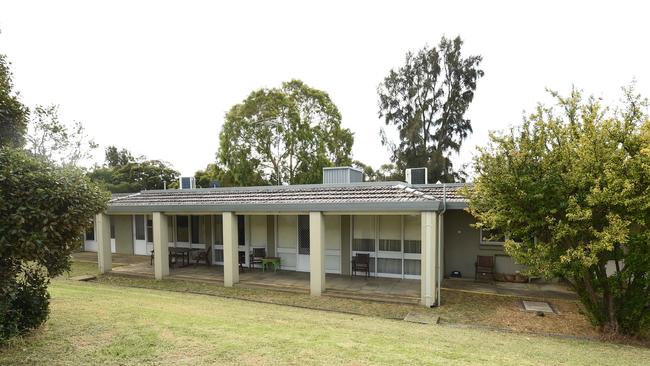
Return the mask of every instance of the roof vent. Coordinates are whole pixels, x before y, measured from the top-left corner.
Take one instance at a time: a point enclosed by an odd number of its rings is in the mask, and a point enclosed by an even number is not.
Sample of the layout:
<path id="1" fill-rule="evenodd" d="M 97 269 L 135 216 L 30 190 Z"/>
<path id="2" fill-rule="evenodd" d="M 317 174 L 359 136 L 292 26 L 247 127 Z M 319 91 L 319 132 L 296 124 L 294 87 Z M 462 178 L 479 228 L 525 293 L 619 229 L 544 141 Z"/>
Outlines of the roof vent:
<path id="1" fill-rule="evenodd" d="M 196 188 L 196 184 L 195 177 L 180 177 L 179 180 L 179 189 L 194 189 Z"/>
<path id="2" fill-rule="evenodd" d="M 427 168 L 408 168 L 405 173 L 407 183 L 412 184 L 428 184 L 428 172 Z"/>
<path id="3" fill-rule="evenodd" d="M 358 169 L 350 167 L 328 167 L 323 169 L 323 184 L 343 184 L 356 183 L 363 182 L 363 172 Z"/>

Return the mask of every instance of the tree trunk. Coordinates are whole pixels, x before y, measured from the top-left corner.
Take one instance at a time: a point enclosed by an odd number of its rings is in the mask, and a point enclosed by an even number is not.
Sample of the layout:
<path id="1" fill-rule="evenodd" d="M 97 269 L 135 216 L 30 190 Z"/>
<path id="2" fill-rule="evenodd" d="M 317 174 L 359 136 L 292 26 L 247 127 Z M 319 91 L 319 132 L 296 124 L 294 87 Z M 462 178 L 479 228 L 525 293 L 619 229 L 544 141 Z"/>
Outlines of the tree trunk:
<path id="1" fill-rule="evenodd" d="M 610 284 L 608 280 L 604 261 L 603 263 L 599 263 L 597 270 L 597 275 L 599 279 L 602 284 L 603 292 L 603 304 L 605 308 L 604 314 L 607 320 L 604 326 L 604 331 L 607 333 L 617 334 L 619 331 L 619 327 L 616 310 L 615 308 L 613 295 L 612 293 Z"/>

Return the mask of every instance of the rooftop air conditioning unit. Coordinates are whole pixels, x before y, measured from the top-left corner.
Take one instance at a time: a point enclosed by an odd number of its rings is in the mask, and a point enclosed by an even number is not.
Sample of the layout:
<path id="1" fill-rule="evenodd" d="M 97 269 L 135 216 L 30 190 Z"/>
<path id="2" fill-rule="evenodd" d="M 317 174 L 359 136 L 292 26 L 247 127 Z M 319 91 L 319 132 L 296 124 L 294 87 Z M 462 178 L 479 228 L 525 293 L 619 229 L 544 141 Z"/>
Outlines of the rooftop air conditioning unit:
<path id="1" fill-rule="evenodd" d="M 428 172 L 427 168 L 410 168 L 405 170 L 406 179 L 407 183 L 412 184 L 428 184 Z"/>
<path id="2" fill-rule="evenodd" d="M 196 188 L 196 184 L 195 177 L 180 177 L 179 180 L 179 189 L 194 189 Z"/>

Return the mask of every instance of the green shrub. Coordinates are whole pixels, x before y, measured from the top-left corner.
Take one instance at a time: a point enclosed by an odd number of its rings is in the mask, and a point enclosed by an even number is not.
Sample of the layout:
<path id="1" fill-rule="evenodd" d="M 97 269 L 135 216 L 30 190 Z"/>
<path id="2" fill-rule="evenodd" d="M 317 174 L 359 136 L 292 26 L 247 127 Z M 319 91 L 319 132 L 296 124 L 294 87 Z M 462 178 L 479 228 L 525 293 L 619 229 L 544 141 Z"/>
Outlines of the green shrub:
<path id="1" fill-rule="evenodd" d="M 33 264 L 22 264 L 18 266 L 11 266 L 18 271 L 13 279 L 5 282 L 0 290 L 1 295 L 0 300 L 0 342 L 4 341 L 16 335 L 23 333 L 28 330 L 36 328 L 42 324 L 47 319 L 49 312 L 49 304 L 50 296 L 47 290 L 49 279 L 46 272 L 43 268 Z"/>
<path id="2" fill-rule="evenodd" d="M 95 215 L 105 209 L 108 195 L 102 191 L 77 169 L 58 167 L 35 157 L 24 151 L 10 148 L 0 148 L 0 341 L 38 326 L 46 320 L 48 313 L 49 296 L 46 289 L 50 278 L 59 275 L 69 269 L 71 253 L 78 248 L 80 238 Z"/>

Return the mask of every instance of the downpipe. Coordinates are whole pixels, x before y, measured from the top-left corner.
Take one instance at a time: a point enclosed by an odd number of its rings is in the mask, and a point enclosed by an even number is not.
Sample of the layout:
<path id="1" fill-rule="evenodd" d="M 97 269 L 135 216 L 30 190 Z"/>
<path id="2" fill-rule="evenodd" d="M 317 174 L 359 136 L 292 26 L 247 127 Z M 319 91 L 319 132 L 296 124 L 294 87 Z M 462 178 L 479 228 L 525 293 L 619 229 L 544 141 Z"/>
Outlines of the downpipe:
<path id="1" fill-rule="evenodd" d="M 438 237 L 437 260 L 437 276 L 436 297 L 436 301 L 435 306 L 437 307 L 441 305 L 441 287 L 443 271 L 442 268 L 442 250 L 444 242 L 444 216 L 446 212 L 447 208 L 446 203 L 446 186 L 443 182 L 443 210 L 439 213 L 438 232 Z"/>

